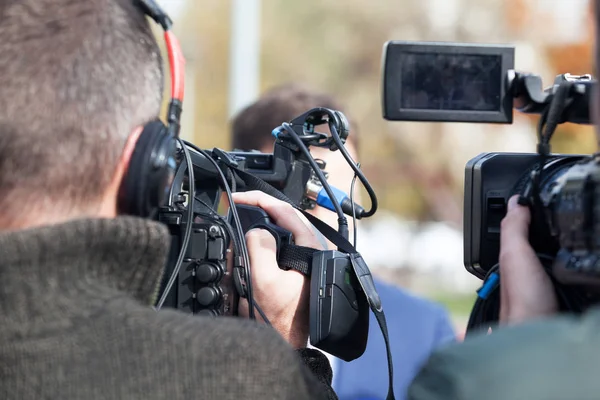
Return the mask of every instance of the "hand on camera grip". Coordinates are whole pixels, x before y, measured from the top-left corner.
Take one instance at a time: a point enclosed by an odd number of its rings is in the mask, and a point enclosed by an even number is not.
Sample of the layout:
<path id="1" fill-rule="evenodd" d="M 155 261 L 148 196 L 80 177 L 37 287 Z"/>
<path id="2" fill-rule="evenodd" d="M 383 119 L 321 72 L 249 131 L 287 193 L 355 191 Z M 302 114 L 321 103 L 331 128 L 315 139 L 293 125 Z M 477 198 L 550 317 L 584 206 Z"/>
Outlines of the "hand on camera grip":
<path id="1" fill-rule="evenodd" d="M 277 260 L 277 247 L 275 237 L 270 233 L 262 229 L 250 229 L 246 235 L 246 239 L 250 260 L 254 300 L 260 306 L 275 329 L 293 346 L 297 348 L 306 346 L 308 339 L 309 280 L 299 272 L 291 270 L 287 271 L 280 269 Z M 265 211 L 271 221 L 279 227 L 291 233 L 297 245 L 306 247 L 319 248 L 319 243 L 313 232 L 290 205 L 258 191 L 234 193 L 234 200 L 236 204 L 257 207 Z M 247 316 L 248 304 L 246 300 L 241 300 L 239 309 L 240 315 Z"/>
<path id="2" fill-rule="evenodd" d="M 513 324 L 553 314 L 558 310 L 557 301 L 552 283 L 549 277 L 530 244 L 528 239 L 531 216 L 529 208 L 518 204 L 519 196 L 515 195 L 509 200 L 507 213 L 501 224 L 500 269 L 500 322 L 507 324 Z"/>

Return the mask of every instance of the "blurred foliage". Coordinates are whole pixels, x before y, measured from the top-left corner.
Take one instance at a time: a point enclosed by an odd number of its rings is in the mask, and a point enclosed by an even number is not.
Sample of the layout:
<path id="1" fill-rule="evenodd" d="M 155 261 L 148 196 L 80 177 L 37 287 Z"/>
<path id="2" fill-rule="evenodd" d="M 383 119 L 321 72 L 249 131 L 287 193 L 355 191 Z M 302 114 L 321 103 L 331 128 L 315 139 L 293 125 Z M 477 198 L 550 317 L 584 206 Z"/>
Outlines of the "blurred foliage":
<path id="1" fill-rule="evenodd" d="M 580 27 L 587 34 L 584 42 L 558 45 L 541 41 L 538 28 L 558 25 L 550 14 L 533 8 L 534 0 L 374 0 L 262 0 L 261 90 L 289 81 L 300 81 L 333 93 L 345 103 L 347 114 L 359 124 L 353 133 L 361 136 L 360 160 L 380 199 L 381 207 L 413 219 L 449 220 L 460 226 L 464 163 L 483 151 L 505 151 L 511 144 L 502 142 L 502 132 L 499 127 L 480 126 L 481 136 L 464 137 L 449 131 L 471 132 L 465 127 L 446 124 L 387 122 L 382 119 L 380 95 L 382 45 L 390 39 L 486 42 L 525 43 L 531 47 L 534 71 L 547 78 L 563 72 L 588 73 L 592 71 L 592 28 L 589 20 Z M 200 146 L 229 148 L 227 106 L 229 59 L 230 2 L 222 0 L 189 0 L 185 11 L 176 26 L 188 58 L 188 65 L 196 74 L 195 88 L 196 100 L 195 109 L 184 112 L 194 114 L 194 142 Z M 590 153 L 597 148 L 592 127 L 567 124 L 558 129 L 553 140 L 553 152 Z M 532 129 L 523 134 L 534 138 L 537 116 L 515 116 L 517 120 L 526 121 Z M 532 147 L 520 151 L 535 151 Z M 521 60 L 517 57 L 517 69 Z"/>
<path id="2" fill-rule="evenodd" d="M 443 305 L 453 317 L 467 317 L 469 316 L 477 298 L 477 294 L 462 294 L 439 292 L 432 295 L 431 300 L 435 301 Z"/>

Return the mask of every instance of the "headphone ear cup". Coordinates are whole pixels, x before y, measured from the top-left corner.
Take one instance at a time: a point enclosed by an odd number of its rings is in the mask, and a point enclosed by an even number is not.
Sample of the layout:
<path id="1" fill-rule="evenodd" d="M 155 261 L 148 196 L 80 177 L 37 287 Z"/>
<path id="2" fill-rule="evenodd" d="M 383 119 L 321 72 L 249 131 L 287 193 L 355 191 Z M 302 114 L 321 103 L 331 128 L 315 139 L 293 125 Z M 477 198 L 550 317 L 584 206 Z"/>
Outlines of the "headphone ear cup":
<path id="1" fill-rule="evenodd" d="M 161 206 L 165 205 L 175 172 L 176 167 L 175 158 L 175 139 L 168 134 L 167 127 L 160 121 L 153 121 L 145 126 L 137 142 L 130 161 L 129 166 L 122 182 L 119 194 L 118 209 L 120 214 L 132 215 L 146 218 L 152 216 Z"/>

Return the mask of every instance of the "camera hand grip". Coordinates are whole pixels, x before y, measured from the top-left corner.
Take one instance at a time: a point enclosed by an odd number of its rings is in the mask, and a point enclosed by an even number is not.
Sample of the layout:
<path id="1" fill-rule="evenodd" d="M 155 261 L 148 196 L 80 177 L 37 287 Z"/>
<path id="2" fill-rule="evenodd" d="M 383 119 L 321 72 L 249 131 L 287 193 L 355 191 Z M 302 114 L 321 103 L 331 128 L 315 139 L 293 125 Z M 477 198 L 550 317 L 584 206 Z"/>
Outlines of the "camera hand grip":
<path id="1" fill-rule="evenodd" d="M 262 209 L 258 207 L 246 205 L 236 205 L 236 209 L 238 213 L 242 230 L 244 234 L 253 229 L 263 229 L 269 232 L 276 239 L 277 259 L 279 259 L 279 255 L 282 247 L 286 244 L 293 244 L 293 237 L 292 233 L 272 223 L 267 213 Z"/>

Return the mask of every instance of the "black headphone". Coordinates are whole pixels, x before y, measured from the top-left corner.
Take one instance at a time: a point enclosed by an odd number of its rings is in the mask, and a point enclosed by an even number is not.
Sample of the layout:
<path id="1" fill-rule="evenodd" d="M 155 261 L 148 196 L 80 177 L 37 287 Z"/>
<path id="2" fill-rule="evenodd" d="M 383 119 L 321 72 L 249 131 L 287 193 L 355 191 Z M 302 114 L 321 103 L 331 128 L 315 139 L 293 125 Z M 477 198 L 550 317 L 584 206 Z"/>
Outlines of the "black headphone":
<path id="1" fill-rule="evenodd" d="M 166 203 L 175 174 L 176 166 L 175 156 L 177 151 L 176 144 L 179 139 L 180 119 L 184 94 L 184 58 L 178 41 L 171 30 L 172 22 L 154 0 L 136 0 L 146 15 L 163 27 L 169 58 L 172 94 L 167 116 L 167 126 L 158 118 L 145 125 L 134 148 L 129 165 L 120 187 L 117 207 L 119 214 L 125 214 L 143 217 L 152 217 L 155 212 Z"/>

